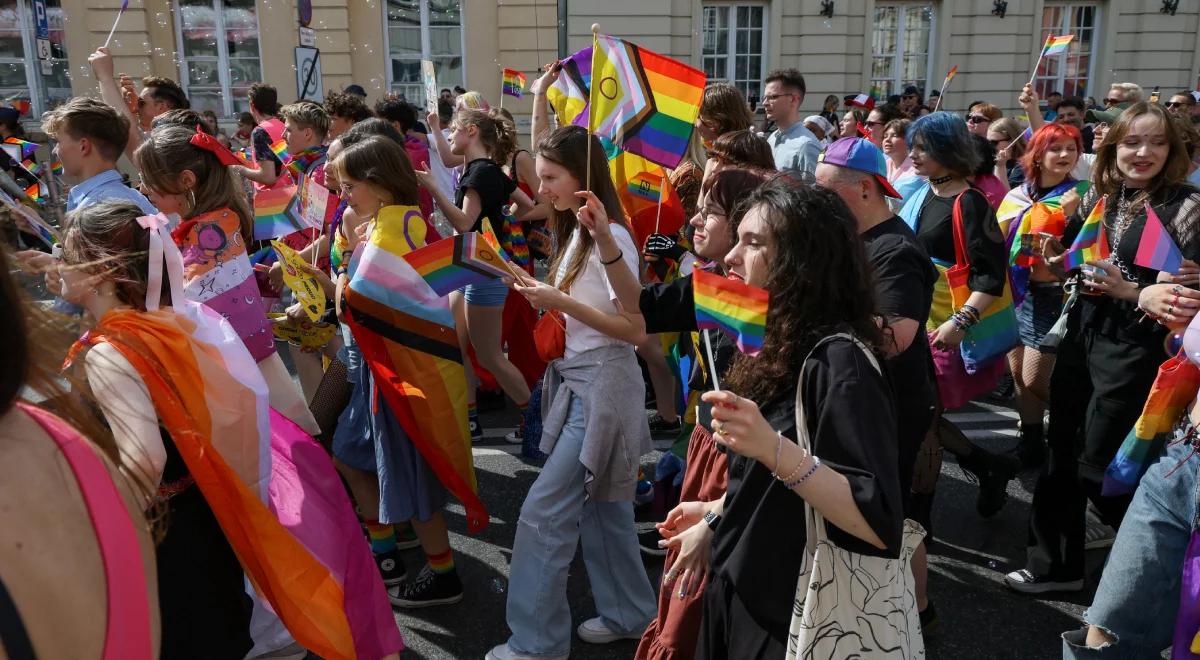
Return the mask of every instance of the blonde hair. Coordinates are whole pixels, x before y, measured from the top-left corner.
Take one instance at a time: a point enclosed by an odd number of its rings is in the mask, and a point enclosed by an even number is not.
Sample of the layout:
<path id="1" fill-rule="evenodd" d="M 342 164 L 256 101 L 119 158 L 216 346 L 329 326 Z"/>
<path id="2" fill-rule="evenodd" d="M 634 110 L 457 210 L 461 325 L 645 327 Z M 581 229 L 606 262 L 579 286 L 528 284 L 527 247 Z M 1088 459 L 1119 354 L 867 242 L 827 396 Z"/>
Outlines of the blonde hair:
<path id="1" fill-rule="evenodd" d="M 480 92 L 476 91 L 468 91 L 458 96 L 456 103 L 456 110 L 471 109 L 481 110 L 486 112 L 491 109 L 490 105 Z"/>
<path id="2" fill-rule="evenodd" d="M 330 118 L 324 107 L 312 101 L 299 101 L 295 103 L 283 106 L 280 111 L 280 117 L 286 121 L 290 121 L 302 128 L 309 128 L 315 131 L 323 142 L 328 133 L 330 125 Z"/>
<path id="3" fill-rule="evenodd" d="M 455 116 L 454 122 L 460 129 L 472 126 L 476 127 L 481 142 L 494 161 L 501 164 L 506 163 L 517 149 L 517 138 L 515 124 L 497 108 L 493 108 L 487 111 L 474 109 L 460 109 Z"/>
<path id="4" fill-rule="evenodd" d="M 1142 101 L 1144 94 L 1144 90 L 1140 85 L 1133 83 L 1114 83 L 1110 86 L 1110 90 L 1114 89 L 1119 90 L 1124 94 L 1124 103 L 1136 103 Z"/>
<path id="5" fill-rule="evenodd" d="M 1003 117 L 990 124 L 988 128 L 988 132 L 995 131 L 1000 133 L 1017 146 L 1010 149 L 1010 154 L 1014 160 L 1019 158 L 1024 154 L 1027 142 L 1022 137 L 1025 128 L 1019 121 L 1014 118 L 1008 117 Z"/>

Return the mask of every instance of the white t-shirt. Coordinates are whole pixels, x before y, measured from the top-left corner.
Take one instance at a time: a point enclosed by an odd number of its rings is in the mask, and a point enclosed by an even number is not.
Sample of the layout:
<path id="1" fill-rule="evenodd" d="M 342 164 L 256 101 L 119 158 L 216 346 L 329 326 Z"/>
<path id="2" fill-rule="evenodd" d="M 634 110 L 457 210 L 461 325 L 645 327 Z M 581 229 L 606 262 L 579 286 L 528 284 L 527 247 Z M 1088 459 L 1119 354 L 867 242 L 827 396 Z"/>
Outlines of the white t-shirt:
<path id="1" fill-rule="evenodd" d="M 584 270 L 571 286 L 569 294 L 577 300 L 607 314 L 617 314 L 615 302 L 617 297 L 608 280 L 604 267 L 600 261 L 598 248 L 594 245 Z M 565 358 L 569 358 L 588 350 L 612 344 L 619 344 L 624 342 L 601 332 L 568 315 L 564 315 L 566 320 Z M 638 252 L 628 231 L 619 225 L 613 224 L 612 234 L 622 254 L 621 260 L 637 278 L 638 274 Z M 580 232 L 585 230 L 581 227 L 577 227 L 571 238 L 555 279 L 561 280 L 580 245 Z"/>

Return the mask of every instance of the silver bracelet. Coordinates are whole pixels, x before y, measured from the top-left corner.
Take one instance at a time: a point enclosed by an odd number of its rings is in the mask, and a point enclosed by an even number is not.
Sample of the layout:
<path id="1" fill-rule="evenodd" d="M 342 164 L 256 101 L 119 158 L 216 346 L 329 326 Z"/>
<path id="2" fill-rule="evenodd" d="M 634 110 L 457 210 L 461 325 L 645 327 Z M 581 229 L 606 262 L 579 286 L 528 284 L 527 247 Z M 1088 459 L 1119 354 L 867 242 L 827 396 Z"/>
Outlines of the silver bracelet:
<path id="1" fill-rule="evenodd" d="M 781 454 L 783 443 L 783 435 L 777 431 L 777 437 L 778 441 L 775 459 L 775 466 L 771 473 L 771 476 L 776 479 L 780 479 L 779 469 L 780 467 Z"/>
<path id="2" fill-rule="evenodd" d="M 787 489 L 793 490 L 801 485 L 815 473 L 821 464 L 819 457 L 812 455 L 813 464 L 807 472 L 795 480 L 787 482 L 784 484 Z"/>

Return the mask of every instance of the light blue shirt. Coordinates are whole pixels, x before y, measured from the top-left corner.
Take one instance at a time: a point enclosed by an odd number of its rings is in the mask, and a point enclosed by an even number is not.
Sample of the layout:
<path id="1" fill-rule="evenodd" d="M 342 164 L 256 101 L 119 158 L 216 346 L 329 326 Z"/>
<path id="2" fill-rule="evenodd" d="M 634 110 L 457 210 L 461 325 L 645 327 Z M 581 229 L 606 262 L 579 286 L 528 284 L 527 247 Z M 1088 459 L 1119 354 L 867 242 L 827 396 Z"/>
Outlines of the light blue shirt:
<path id="1" fill-rule="evenodd" d="M 776 168 L 781 171 L 802 171 L 812 174 L 815 170 L 821 151 L 821 146 L 815 135 L 804 126 L 803 122 L 798 121 L 787 129 L 776 129 L 768 138 L 773 154 Z"/>
<path id="2" fill-rule="evenodd" d="M 137 205 L 148 216 L 159 212 L 141 192 L 124 184 L 121 173 L 114 169 L 103 172 L 81 182 L 72 188 L 68 194 L 66 208 L 68 212 L 78 208 L 98 203 L 104 201 L 130 201 Z"/>
<path id="3" fill-rule="evenodd" d="M 1198 187 L 1200 187 L 1200 168 L 1199 168 L 1191 174 L 1188 179 L 1189 182 Z"/>

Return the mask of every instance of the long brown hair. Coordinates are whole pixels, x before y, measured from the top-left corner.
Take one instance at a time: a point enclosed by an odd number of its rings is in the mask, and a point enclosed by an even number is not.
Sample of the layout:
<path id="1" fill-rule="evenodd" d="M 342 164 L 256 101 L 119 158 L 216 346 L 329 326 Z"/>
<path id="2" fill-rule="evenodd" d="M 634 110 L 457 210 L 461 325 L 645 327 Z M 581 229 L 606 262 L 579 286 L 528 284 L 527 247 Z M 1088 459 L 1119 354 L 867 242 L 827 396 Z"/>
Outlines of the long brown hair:
<path id="1" fill-rule="evenodd" d="M 243 240 L 249 246 L 253 241 L 253 216 L 246 201 L 245 193 L 229 171 L 213 153 L 191 144 L 190 141 L 196 130 L 172 125 L 165 125 L 153 130 L 134 153 L 134 163 L 140 169 L 144 183 L 159 193 L 181 195 L 188 192 L 180 181 L 182 172 L 190 171 L 196 176 L 196 186 L 188 196 L 189 207 L 182 215 L 185 219 L 228 207 L 238 215 Z"/>
<path id="2" fill-rule="evenodd" d="M 794 394 L 805 358 L 818 341 L 831 334 L 848 331 L 875 350 L 883 343 L 875 318 L 875 295 L 869 266 L 853 215 L 836 193 L 779 177 L 753 191 L 739 206 L 731 222 L 735 227 L 751 208 L 764 210 L 767 226 L 777 249 L 766 286 L 770 299 L 763 349 L 756 358 L 738 354 L 725 377 L 728 389 L 757 402 L 761 406 L 779 402 Z"/>
<path id="3" fill-rule="evenodd" d="M 735 86 L 725 82 L 710 83 L 705 89 L 699 113 L 700 121 L 712 126 L 718 136 L 733 131 L 749 129 L 753 123 L 753 117 L 745 98 Z"/>
<path id="4" fill-rule="evenodd" d="M 587 164 L 588 143 L 591 139 L 591 190 L 603 205 L 610 221 L 617 222 L 633 235 L 609 172 L 607 156 L 598 138 L 590 135 L 582 126 L 565 126 L 555 130 L 542 139 L 536 147 L 537 156 L 561 166 L 584 187 L 588 177 Z M 549 281 L 562 290 L 567 291 L 585 268 L 595 243 L 588 231 L 578 231 L 580 244 L 560 282 L 557 274 L 578 223 L 573 210 L 559 211 L 555 210 L 548 223 L 555 240 L 556 250 L 549 267 Z"/>
<path id="5" fill-rule="evenodd" d="M 453 122 L 460 128 L 476 126 L 481 142 L 494 162 L 505 165 L 517 149 L 517 137 L 515 125 L 498 107 L 488 110 L 465 108 L 458 110 Z"/>
<path id="6" fill-rule="evenodd" d="M 377 135 L 372 135 L 345 148 L 331 163 L 340 181 L 349 178 L 370 184 L 392 196 L 392 205 L 417 205 L 419 200 L 418 184 L 413 167 L 404 148 L 392 139 Z"/>
<path id="7" fill-rule="evenodd" d="M 1190 169 L 1186 146 L 1168 112 L 1158 104 L 1138 102 L 1123 111 L 1115 123 L 1110 126 L 1101 145 L 1097 151 L 1092 171 L 1092 178 L 1096 194 L 1103 195 L 1114 193 L 1120 189 L 1125 177 L 1119 170 L 1116 153 L 1118 146 L 1128 133 L 1133 122 L 1142 116 L 1149 114 L 1155 116 L 1159 121 L 1169 144 L 1169 153 L 1161 171 L 1147 187 L 1133 199 L 1151 196 L 1162 187 L 1177 185 L 1186 181 Z"/>
<path id="8" fill-rule="evenodd" d="M 81 269 L 114 282 L 116 295 L 119 302 L 144 312 L 149 275 L 149 232 L 137 223 L 137 218 L 145 214 L 137 205 L 126 201 L 105 201 L 79 208 L 68 214 L 63 231 L 63 263 L 69 267 Z M 163 306 L 171 304 L 169 283 L 164 276 L 160 301 Z"/>

